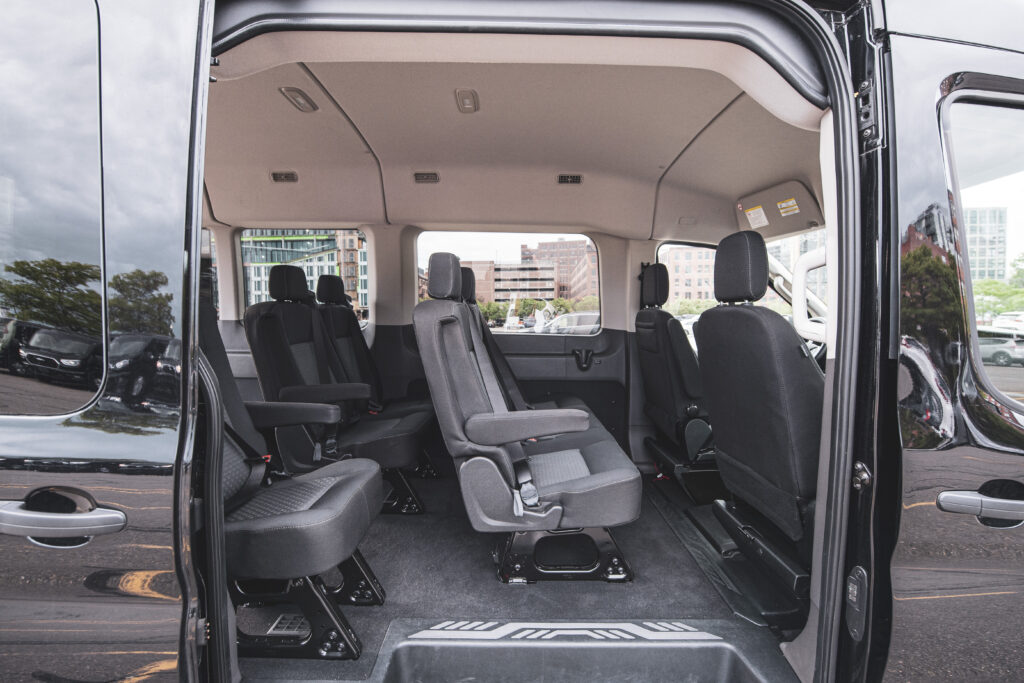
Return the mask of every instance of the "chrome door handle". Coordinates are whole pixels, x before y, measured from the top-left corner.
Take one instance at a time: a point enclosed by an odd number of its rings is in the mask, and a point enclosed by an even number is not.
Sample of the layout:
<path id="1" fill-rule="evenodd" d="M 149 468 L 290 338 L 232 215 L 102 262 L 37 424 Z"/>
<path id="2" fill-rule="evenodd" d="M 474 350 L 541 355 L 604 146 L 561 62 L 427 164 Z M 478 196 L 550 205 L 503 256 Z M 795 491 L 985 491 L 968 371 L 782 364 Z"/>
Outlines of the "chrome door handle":
<path id="1" fill-rule="evenodd" d="M 939 509 L 947 512 L 967 514 L 996 519 L 1024 521 L 1024 500 L 1018 500 L 990 497 L 974 491 L 953 491 L 942 491 L 937 495 L 936 504 Z"/>
<path id="2" fill-rule="evenodd" d="M 26 509 L 22 501 L 0 501 L 0 534 L 19 536 L 47 538 L 65 538 L 88 537 L 118 532 L 126 526 L 126 517 L 123 511 L 105 508 L 96 508 L 88 512 L 68 513 L 39 512 Z"/>

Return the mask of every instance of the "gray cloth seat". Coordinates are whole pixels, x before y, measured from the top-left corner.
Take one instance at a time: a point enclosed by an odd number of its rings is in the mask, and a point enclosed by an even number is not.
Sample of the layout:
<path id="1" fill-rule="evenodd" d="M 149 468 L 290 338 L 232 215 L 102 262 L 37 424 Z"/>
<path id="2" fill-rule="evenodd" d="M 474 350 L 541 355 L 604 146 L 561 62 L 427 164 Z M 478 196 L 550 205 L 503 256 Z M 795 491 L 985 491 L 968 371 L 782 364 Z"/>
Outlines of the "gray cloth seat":
<path id="1" fill-rule="evenodd" d="M 462 286 L 461 300 L 468 306 L 473 319 L 480 329 L 488 355 L 496 373 L 509 407 L 516 410 L 535 409 L 542 410 L 546 409 L 569 408 L 584 410 L 593 417 L 593 412 L 581 398 L 567 394 L 553 394 L 542 400 L 536 401 L 528 401 L 511 366 L 498 345 L 479 308 L 476 298 L 475 275 L 471 268 L 461 268 Z"/>
<path id="2" fill-rule="evenodd" d="M 225 530 L 228 571 L 234 578 L 297 578 L 324 573 L 352 555 L 381 508 L 384 498 L 379 464 L 367 459 L 350 459 L 331 464 L 309 473 L 276 483 L 268 488 L 261 488 L 246 502 L 226 515 Z"/>
<path id="3" fill-rule="evenodd" d="M 494 339 L 478 306 L 475 295 L 475 276 L 471 268 L 462 267 L 462 300 L 467 306 L 471 315 L 471 324 L 475 325 L 483 339 L 488 358 L 493 366 L 508 409 L 513 410 L 536 410 L 573 409 L 585 411 L 589 417 L 589 425 L 586 431 L 552 436 L 524 443 L 523 448 L 528 453 L 539 453 L 561 448 L 567 449 L 578 448 L 605 440 L 614 439 L 583 400 L 578 397 L 566 394 L 555 394 L 542 401 L 527 402 L 515 374 Z"/>
<path id="4" fill-rule="evenodd" d="M 217 378 L 227 424 L 223 440 L 222 480 L 225 500 L 230 504 L 242 496 L 226 514 L 224 527 L 228 574 L 233 579 L 291 579 L 317 575 L 330 569 L 351 557 L 380 509 L 383 499 L 383 486 L 380 468 L 374 461 L 351 459 L 335 463 L 308 474 L 277 482 L 270 487 L 258 485 L 248 490 L 255 464 L 245 453 L 268 454 L 266 442 L 254 424 L 232 375 L 226 351 L 218 330 L 216 313 L 209 300 L 201 300 L 199 316 L 200 348 Z M 263 403 L 262 408 L 274 406 Z"/>
<path id="5" fill-rule="evenodd" d="M 344 290 L 344 282 L 340 276 L 325 274 L 318 277 L 316 295 L 325 328 L 348 380 L 367 384 L 370 388 L 370 398 L 364 404 L 371 412 L 370 420 L 378 417 L 395 418 L 417 413 L 425 413 L 428 421 L 432 419 L 433 406 L 429 398 L 408 398 L 386 399 L 378 366 L 366 341 L 352 306 L 351 299 Z"/>
<path id="6" fill-rule="evenodd" d="M 448 451 L 452 455 L 472 525 L 479 531 L 520 531 L 617 526 L 634 520 L 639 514 L 642 487 L 640 474 L 634 464 L 602 427 L 573 445 L 562 440 L 563 436 L 589 432 L 590 414 L 580 409 L 510 410 L 475 313 L 463 300 L 462 273 L 457 256 L 439 252 L 430 257 L 428 290 L 431 300 L 421 302 L 414 311 L 414 327 L 436 413 Z M 537 500 L 531 504 L 529 485 L 536 488 Z M 538 438 L 526 448 L 523 441 Z M 557 440 L 544 438 L 562 434 Z"/>
<path id="7" fill-rule="evenodd" d="M 804 539 L 811 529 L 817 477 L 824 381 L 822 372 L 791 324 L 769 308 L 752 305 L 767 291 L 768 261 L 763 236 L 753 231 L 741 231 L 724 238 L 718 247 L 715 264 L 715 294 L 721 305 L 703 312 L 696 327 L 701 372 L 711 423 L 715 431 L 716 458 L 725 487 L 795 542 Z"/>
<path id="8" fill-rule="evenodd" d="M 696 461 L 708 439 L 707 418 L 698 361 L 680 321 L 662 308 L 669 295 L 669 280 L 667 267 L 661 263 L 651 263 L 641 273 L 641 308 L 636 315 L 635 324 L 639 363 L 644 387 L 644 412 L 657 428 L 659 435 L 688 461 Z M 691 426 L 692 420 L 700 423 Z"/>
<path id="9" fill-rule="evenodd" d="M 372 391 L 369 386 L 348 376 L 328 335 L 301 268 L 280 264 L 271 269 L 269 287 L 272 301 L 258 303 L 249 307 L 244 314 L 244 323 L 264 397 L 269 400 L 307 400 L 310 393 L 323 394 L 318 402 L 337 403 L 345 408 L 345 415 L 337 434 L 338 455 L 371 458 L 385 468 L 415 467 L 419 460 L 422 439 L 433 419 L 432 413 L 423 411 L 369 418 L 363 408 Z M 293 433 L 278 433 L 278 440 L 287 440 L 291 448 L 298 450 L 305 440 Z M 349 398 L 336 398 L 346 385 L 354 390 Z"/>

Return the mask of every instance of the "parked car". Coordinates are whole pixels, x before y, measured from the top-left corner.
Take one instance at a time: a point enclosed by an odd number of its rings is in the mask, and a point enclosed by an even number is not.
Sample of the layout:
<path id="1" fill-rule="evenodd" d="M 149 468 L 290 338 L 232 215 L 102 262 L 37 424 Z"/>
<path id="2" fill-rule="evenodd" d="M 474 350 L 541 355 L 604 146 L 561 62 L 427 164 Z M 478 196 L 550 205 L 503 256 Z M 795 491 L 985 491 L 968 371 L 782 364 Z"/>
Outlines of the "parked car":
<path id="1" fill-rule="evenodd" d="M 90 336 L 53 329 L 39 329 L 31 337 L 27 344 L 19 348 L 19 356 L 25 367 L 25 374 L 42 380 L 71 384 L 97 390 L 103 377 L 102 358 L 102 346 L 100 340 Z"/>
<path id="2" fill-rule="evenodd" d="M 0 345 L 0 367 L 5 367 L 11 374 L 22 375 L 26 374 L 26 366 L 18 351 L 31 339 L 32 335 L 44 326 L 14 319 L 8 319 L 4 326 L 4 333 Z"/>
<path id="3" fill-rule="evenodd" d="M 979 337 L 978 342 L 983 362 L 1005 367 L 1015 364 L 1024 365 L 1024 336 L 1008 330 L 1001 330 L 994 328 L 979 328 L 978 333 Z"/>
<path id="4" fill-rule="evenodd" d="M 155 373 L 152 380 L 151 389 L 147 395 L 150 400 L 166 404 L 175 404 L 179 401 L 180 382 L 182 363 L 181 353 L 182 349 L 181 339 L 173 338 L 168 341 L 164 350 L 155 363 Z"/>
<path id="5" fill-rule="evenodd" d="M 112 395 L 129 404 L 136 404 L 145 399 L 151 390 L 158 371 L 159 360 L 167 348 L 170 341 L 169 337 L 132 334 L 123 334 L 112 337 L 108 352 L 108 396 Z"/>
<path id="6" fill-rule="evenodd" d="M 597 333 L 600 328 L 600 311 L 580 311 L 560 315 L 554 318 L 547 324 L 534 331 L 545 334 L 589 335 Z"/>

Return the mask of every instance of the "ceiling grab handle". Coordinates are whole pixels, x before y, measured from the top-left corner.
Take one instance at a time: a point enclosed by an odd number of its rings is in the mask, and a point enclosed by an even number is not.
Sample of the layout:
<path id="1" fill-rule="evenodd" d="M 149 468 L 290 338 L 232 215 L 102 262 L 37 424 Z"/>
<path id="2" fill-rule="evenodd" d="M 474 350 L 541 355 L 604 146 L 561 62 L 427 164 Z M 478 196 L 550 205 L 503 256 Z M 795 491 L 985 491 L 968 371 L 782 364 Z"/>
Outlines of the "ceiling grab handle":
<path id="1" fill-rule="evenodd" d="M 806 340 L 818 343 L 825 343 L 827 338 L 827 328 L 824 322 L 817 320 L 811 320 L 808 315 L 807 298 L 807 279 L 808 271 L 826 266 L 826 248 L 820 248 L 801 255 L 798 259 L 793 270 L 792 304 L 793 314 L 793 324 L 798 334 Z"/>

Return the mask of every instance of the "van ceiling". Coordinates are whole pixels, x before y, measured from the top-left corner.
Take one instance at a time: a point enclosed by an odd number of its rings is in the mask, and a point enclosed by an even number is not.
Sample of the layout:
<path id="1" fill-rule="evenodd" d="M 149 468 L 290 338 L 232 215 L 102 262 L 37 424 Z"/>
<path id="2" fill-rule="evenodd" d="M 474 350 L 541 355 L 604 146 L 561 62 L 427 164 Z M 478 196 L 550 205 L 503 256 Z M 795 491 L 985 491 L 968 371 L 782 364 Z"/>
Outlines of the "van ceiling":
<path id="1" fill-rule="evenodd" d="M 763 60 L 741 46 L 713 41 L 577 36 L 284 32 L 260 35 L 222 54 L 210 87 L 206 168 L 209 221 L 248 227 L 312 227 L 386 223 L 434 228 L 488 228 L 602 232 L 632 239 L 669 238 L 713 242 L 736 228 L 735 199 L 789 179 L 804 182 L 821 201 L 817 127 L 822 111 L 803 98 Z M 286 87 L 301 89 L 319 109 L 303 113 L 278 90 Z M 477 92 L 479 111 L 459 112 L 454 91 L 464 88 Z M 414 173 L 437 172 L 439 183 L 415 183 Z M 272 172 L 295 172 L 298 182 L 272 182 Z M 581 174 L 580 184 L 558 184 L 558 174 Z"/>

